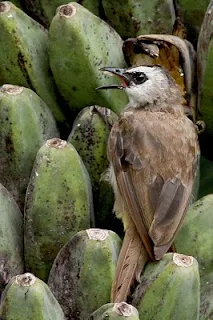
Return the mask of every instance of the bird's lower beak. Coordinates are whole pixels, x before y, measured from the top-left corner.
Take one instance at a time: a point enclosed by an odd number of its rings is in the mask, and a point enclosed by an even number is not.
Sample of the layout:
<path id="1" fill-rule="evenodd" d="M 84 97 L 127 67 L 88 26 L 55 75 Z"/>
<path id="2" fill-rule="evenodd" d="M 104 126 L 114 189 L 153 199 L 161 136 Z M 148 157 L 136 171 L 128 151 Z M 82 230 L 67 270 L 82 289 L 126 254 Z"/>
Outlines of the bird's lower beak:
<path id="1" fill-rule="evenodd" d="M 114 84 L 101 86 L 97 88 L 96 89 L 96 90 L 105 89 L 123 89 L 128 86 L 129 82 L 129 80 L 126 74 L 126 69 L 115 68 L 111 67 L 104 67 L 99 70 L 104 71 L 106 71 L 111 73 L 119 77 L 121 81 L 121 84 Z"/>

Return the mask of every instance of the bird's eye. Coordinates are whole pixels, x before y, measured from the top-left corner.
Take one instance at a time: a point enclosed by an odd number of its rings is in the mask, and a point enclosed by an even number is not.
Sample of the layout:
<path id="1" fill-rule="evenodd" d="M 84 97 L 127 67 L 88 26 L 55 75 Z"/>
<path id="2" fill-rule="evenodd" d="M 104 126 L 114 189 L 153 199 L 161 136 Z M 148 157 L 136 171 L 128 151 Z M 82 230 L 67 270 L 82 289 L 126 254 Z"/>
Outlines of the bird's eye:
<path id="1" fill-rule="evenodd" d="M 145 73 L 141 72 L 136 72 L 134 75 L 134 76 L 133 80 L 136 85 L 142 84 L 143 83 L 148 80 L 148 79 Z"/>

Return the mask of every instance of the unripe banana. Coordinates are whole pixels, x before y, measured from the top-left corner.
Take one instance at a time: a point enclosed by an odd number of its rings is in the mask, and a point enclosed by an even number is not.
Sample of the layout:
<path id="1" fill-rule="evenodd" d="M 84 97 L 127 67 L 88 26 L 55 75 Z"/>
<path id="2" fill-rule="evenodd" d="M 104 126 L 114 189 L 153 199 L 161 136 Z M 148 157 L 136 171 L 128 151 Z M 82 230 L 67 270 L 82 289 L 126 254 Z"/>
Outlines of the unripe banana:
<path id="1" fill-rule="evenodd" d="M 0 184 L 0 296 L 2 290 L 11 278 L 17 274 L 24 272 L 24 267 L 23 236 L 24 238 L 23 229 L 23 216 L 14 200 L 10 194 L 2 184 Z"/>
<path id="2" fill-rule="evenodd" d="M 148 263 L 142 276 L 141 281 L 134 293 L 132 303 L 138 310 L 140 319 L 147 320 L 155 319 L 156 320 L 166 320 L 176 319 L 199 320 L 200 301 L 200 282 L 198 266 L 196 259 L 191 256 L 186 256 L 182 254 L 174 253 L 166 253 L 161 261 Z"/>
<path id="3" fill-rule="evenodd" d="M 35 92 L 27 88 L 11 85 L 3 85 L 0 89 L 0 175 L 0 182 L 6 187 L 22 210 L 24 205 L 25 192 L 28 184 L 31 172 L 36 155 L 39 149 L 44 143 L 48 139 L 59 135 L 54 118 L 47 106 Z"/>
<path id="4" fill-rule="evenodd" d="M 77 3 L 72 2 L 58 7 L 57 12 L 51 23 L 49 32 L 50 38 L 50 64 L 56 83 L 61 94 L 70 107 L 72 112 L 76 115 L 82 108 L 91 105 L 98 105 L 110 108 L 115 112 L 119 112 L 124 108 L 127 103 L 127 97 L 124 92 L 117 90 L 94 90 L 99 86 L 104 85 L 108 82 L 112 84 L 119 81 L 115 76 L 111 76 L 99 70 L 105 66 L 116 66 L 121 68 L 126 66 L 122 51 L 122 40 L 118 34 L 105 22 L 85 8 Z"/>
<path id="5" fill-rule="evenodd" d="M 44 282 L 37 278 L 33 274 L 27 273 L 17 275 L 12 279 L 5 289 L 2 296 L 0 310 L 0 316 L 5 320 L 13 320 L 11 319 L 20 320 L 65 320 L 63 312 L 59 304 L 53 295 L 48 287 Z"/>
<path id="6" fill-rule="evenodd" d="M 59 251 L 68 240 L 72 236 L 80 230 L 91 227 L 93 217 L 93 207 L 90 180 L 85 167 L 80 157 L 74 147 L 65 141 L 56 138 L 48 140 L 38 151 L 27 190 L 25 205 L 25 260 L 27 271 L 30 271 L 43 280 L 47 280 L 48 274 L 54 260 Z"/>
<path id="7" fill-rule="evenodd" d="M 92 314 L 87 320 L 107 320 L 105 319 L 112 320 L 139 320 L 139 315 L 137 309 L 131 305 L 126 303 L 127 302 L 119 302 L 121 303 L 117 303 L 113 304 L 113 303 L 106 304 L 101 307 Z"/>
<path id="8" fill-rule="evenodd" d="M 24 86 L 29 88 L 36 92 L 46 103 L 52 112 L 55 118 L 58 122 L 63 124 L 65 122 L 65 118 L 57 102 L 56 91 L 57 90 L 49 67 L 48 46 L 49 46 L 48 33 L 41 25 L 32 19 L 25 13 L 10 2 L 8 1 L 2 1 L 0 4 L 0 60 L 0 85 L 7 83 Z"/>
<path id="9" fill-rule="evenodd" d="M 76 319 L 83 320 L 87 319 L 89 315 L 104 304 L 110 302 L 110 294 L 112 282 L 115 275 L 116 265 L 121 245 L 121 241 L 117 234 L 109 230 L 97 229 L 88 229 L 79 232 L 74 235 L 61 250 L 54 261 L 48 280 L 48 284 L 54 295 L 58 300 L 61 305 L 67 319 Z"/>
<path id="10" fill-rule="evenodd" d="M 165 34 L 171 34 L 175 18 L 175 13 L 173 3 L 173 1 L 169 0 L 154 0 L 150 1 L 140 0 L 128 0 L 122 1 L 106 0 L 102 0 L 103 7 L 107 18 L 108 23 L 120 34 L 123 39 L 132 38 L 142 34 L 150 34 L 154 33 Z"/>

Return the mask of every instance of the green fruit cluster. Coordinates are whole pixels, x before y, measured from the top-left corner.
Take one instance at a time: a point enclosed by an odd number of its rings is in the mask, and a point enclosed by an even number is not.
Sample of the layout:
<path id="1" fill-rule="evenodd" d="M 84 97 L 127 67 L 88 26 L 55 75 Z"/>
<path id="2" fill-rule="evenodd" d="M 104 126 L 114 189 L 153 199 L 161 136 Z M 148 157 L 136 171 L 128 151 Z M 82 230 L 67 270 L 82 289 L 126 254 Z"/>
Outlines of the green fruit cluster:
<path id="1" fill-rule="evenodd" d="M 213 265 L 212 260 L 213 194 L 213 152 L 210 146 L 213 139 L 213 116 L 211 83 L 212 79 L 212 35 L 213 1 L 194 4 L 190 0 L 160 1 L 126 0 L 122 2 L 107 0 L 86 0 L 74 2 L 54 0 L 19 0 L 13 1 L 0 1 L 0 296 L 0 318 L 4 320 L 92 320 L 117 319 L 164 320 L 210 320 L 213 316 Z M 137 287 L 133 288 L 128 302 L 110 304 L 110 293 L 123 236 L 123 226 L 113 213 L 114 195 L 107 178 L 109 164 L 106 151 L 108 138 L 111 127 L 128 102 L 125 93 L 120 90 L 105 91 L 95 89 L 99 86 L 118 83 L 118 79 L 99 70 L 103 67 L 110 66 L 124 68 L 134 64 L 151 63 L 164 44 L 165 48 L 166 63 L 171 64 L 170 53 L 179 59 L 184 77 L 177 79 L 185 84 L 186 104 L 195 109 L 196 120 L 206 121 L 206 131 L 200 135 L 201 150 L 199 191 L 197 178 L 194 194 L 198 193 L 198 202 L 195 195 L 183 226 L 175 240 L 177 254 L 167 253 L 160 262 L 148 262 Z M 198 55 L 196 59 L 192 46 L 184 39 L 180 30 L 173 27 L 177 15 L 186 28 L 186 39 L 193 43 Z M 197 77 L 192 67 L 197 62 Z"/>

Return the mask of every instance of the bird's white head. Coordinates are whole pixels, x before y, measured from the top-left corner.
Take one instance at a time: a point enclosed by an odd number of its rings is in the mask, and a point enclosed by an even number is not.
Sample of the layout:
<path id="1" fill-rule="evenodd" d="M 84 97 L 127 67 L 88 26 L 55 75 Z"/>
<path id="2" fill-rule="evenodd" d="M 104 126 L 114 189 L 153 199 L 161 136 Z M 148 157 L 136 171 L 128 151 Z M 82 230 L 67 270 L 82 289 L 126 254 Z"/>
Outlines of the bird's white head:
<path id="1" fill-rule="evenodd" d="M 129 102 L 128 107 L 141 107 L 152 104 L 156 104 L 159 105 L 169 100 L 172 100 L 176 102 L 176 100 L 181 101 L 181 95 L 179 90 L 173 79 L 167 70 L 159 66 L 140 66 L 127 69 L 112 68 L 110 67 L 102 68 L 101 70 L 110 72 L 118 76 L 121 80 L 121 85 L 109 85 L 99 87 L 98 89 L 120 89 L 125 90 L 129 98 Z"/>

